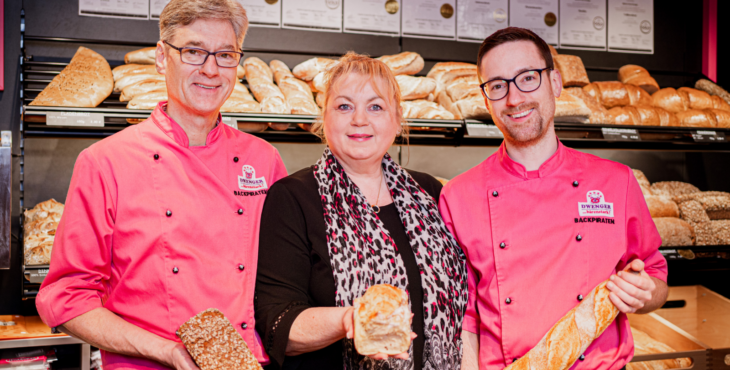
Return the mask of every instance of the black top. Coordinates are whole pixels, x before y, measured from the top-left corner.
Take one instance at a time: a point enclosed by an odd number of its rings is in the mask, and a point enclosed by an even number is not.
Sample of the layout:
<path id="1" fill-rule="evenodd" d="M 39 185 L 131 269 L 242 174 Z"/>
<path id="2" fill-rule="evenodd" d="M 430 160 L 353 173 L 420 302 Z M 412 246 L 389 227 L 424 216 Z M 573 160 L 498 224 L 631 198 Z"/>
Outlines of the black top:
<path id="1" fill-rule="evenodd" d="M 256 329 L 261 337 L 265 349 L 271 360 L 266 369 L 298 369 L 339 370 L 343 369 L 342 346 L 341 340 L 320 350 L 296 356 L 285 356 L 290 329 L 295 319 L 301 312 L 310 307 L 335 307 L 335 284 L 326 243 L 324 214 L 316 180 L 311 166 L 276 182 L 270 188 L 262 211 L 255 304 Z M 409 293 L 413 314 L 413 331 L 419 336 L 413 341 L 414 369 L 421 370 L 424 340 L 423 329 L 423 293 L 419 269 L 396 207 L 393 203 L 382 207 L 378 215 L 393 239 L 405 266 L 409 284 Z M 442 188 L 441 183 L 430 175 L 409 170 L 410 175 L 426 192 L 437 200 Z"/>

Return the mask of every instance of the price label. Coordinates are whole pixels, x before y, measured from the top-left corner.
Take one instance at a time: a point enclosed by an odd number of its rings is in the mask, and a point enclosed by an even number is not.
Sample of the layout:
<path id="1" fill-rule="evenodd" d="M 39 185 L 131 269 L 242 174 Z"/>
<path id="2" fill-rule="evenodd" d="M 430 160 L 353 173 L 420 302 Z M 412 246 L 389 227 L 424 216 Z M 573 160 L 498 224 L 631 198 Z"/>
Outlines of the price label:
<path id="1" fill-rule="evenodd" d="M 104 127 L 104 115 L 100 113 L 78 112 L 48 112 L 46 116 L 46 124 L 49 126 L 83 127 Z"/>
<path id="2" fill-rule="evenodd" d="M 695 130 L 691 131 L 694 142 L 716 142 L 723 143 L 727 142 L 726 137 L 724 132 L 719 132 L 708 130 Z"/>
<path id="3" fill-rule="evenodd" d="M 466 127 L 468 135 L 473 137 L 496 138 L 503 138 L 502 132 L 494 125 L 481 124 L 477 124 L 467 123 Z"/>
<path id="4" fill-rule="evenodd" d="M 43 282 L 49 271 L 49 269 L 27 269 L 25 272 L 26 278 L 30 283 L 37 284 L 43 283 Z"/>
<path id="5" fill-rule="evenodd" d="M 238 129 L 237 122 L 237 120 L 234 120 L 233 117 L 228 117 L 224 116 L 223 118 L 222 116 L 222 122 L 227 125 L 235 129 Z"/>
<path id="6" fill-rule="evenodd" d="M 602 133 L 605 140 L 614 141 L 640 141 L 641 139 L 639 134 L 636 129 L 610 128 L 606 128 L 602 128 Z"/>

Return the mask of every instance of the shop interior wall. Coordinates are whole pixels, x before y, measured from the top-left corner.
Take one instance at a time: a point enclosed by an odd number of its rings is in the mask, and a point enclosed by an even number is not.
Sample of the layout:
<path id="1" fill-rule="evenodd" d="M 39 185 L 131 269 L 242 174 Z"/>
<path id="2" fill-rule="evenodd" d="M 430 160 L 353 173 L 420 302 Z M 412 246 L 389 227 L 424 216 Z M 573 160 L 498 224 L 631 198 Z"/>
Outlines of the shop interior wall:
<path id="1" fill-rule="evenodd" d="M 0 129 L 15 131 L 15 153 L 19 152 L 17 138 L 19 124 L 18 65 L 20 38 L 20 8 L 24 7 L 26 18 L 26 35 L 111 40 L 122 40 L 154 44 L 158 38 L 157 22 L 83 17 L 78 16 L 78 0 L 26 0 L 5 2 L 5 91 L 0 93 Z M 616 80 L 616 68 L 631 63 L 647 67 L 662 86 L 692 86 L 701 72 L 702 1 L 668 1 L 662 0 L 655 3 L 655 55 L 645 55 L 566 50 L 561 52 L 578 55 L 583 59 L 592 80 Z M 338 56 L 350 50 L 375 56 L 397 53 L 402 50 L 419 52 L 428 61 L 424 73 L 437 61 L 474 61 L 479 44 L 388 37 L 257 28 L 251 28 L 244 44 L 246 48 L 294 51 L 302 55 L 267 53 L 246 53 L 267 60 L 277 58 L 293 66 L 309 57 L 308 52 Z M 727 173 L 728 153 L 628 151 L 595 150 L 590 152 L 643 170 L 652 181 L 677 180 L 692 182 L 704 190 L 730 190 L 730 180 Z M 50 198 L 64 202 L 74 163 L 79 152 L 96 141 L 77 139 L 28 139 L 25 143 L 25 203 L 27 207 Z M 411 146 L 402 148 L 401 159 L 407 167 L 440 176 L 450 178 L 476 165 L 495 151 L 494 147 L 439 147 Z M 0 272 L 0 314 L 34 314 L 34 301 L 20 301 L 21 272 L 21 251 L 17 242 L 12 252 L 13 269 Z M 280 151 L 290 173 L 315 162 L 324 147 L 312 144 L 274 144 Z M 27 42 L 27 54 L 39 60 L 68 60 L 79 45 L 42 42 Z M 113 64 L 120 64 L 125 53 L 136 48 L 119 46 L 85 45 L 100 53 Z M 13 214 L 18 215 L 18 166 L 16 161 Z M 730 44 L 730 40 L 721 32 L 719 51 Z M 18 235 L 17 217 L 14 217 L 13 234 Z M 390 152 L 397 157 L 397 147 Z"/>

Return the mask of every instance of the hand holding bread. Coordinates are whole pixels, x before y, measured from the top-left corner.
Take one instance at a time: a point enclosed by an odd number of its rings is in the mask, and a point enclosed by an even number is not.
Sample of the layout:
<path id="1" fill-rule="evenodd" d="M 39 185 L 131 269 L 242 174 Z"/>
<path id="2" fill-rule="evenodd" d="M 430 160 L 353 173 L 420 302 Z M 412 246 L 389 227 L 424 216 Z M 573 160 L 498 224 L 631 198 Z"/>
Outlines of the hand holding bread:
<path id="1" fill-rule="evenodd" d="M 638 259 L 630 262 L 623 271 L 611 276 L 606 286 L 611 292 L 609 296 L 612 303 L 623 313 L 635 313 L 643 308 L 646 304 L 652 300 L 656 285 L 649 275 L 644 271 L 644 262 Z"/>

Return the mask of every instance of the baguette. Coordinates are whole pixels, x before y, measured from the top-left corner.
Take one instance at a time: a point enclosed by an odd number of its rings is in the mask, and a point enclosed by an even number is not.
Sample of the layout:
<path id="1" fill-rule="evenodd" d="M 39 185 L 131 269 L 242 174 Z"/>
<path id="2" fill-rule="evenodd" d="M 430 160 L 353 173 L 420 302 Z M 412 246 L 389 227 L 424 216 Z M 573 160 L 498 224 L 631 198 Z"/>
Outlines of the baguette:
<path id="1" fill-rule="evenodd" d="M 672 353 L 677 351 L 667 345 L 652 338 L 644 332 L 631 327 L 631 331 L 634 343 L 634 355 L 640 355 L 666 353 Z M 634 363 L 629 363 L 625 366 L 627 370 L 650 370 L 669 369 L 690 368 L 693 361 L 689 358 L 678 358 L 676 359 L 669 359 L 649 361 Z"/>
<path id="2" fill-rule="evenodd" d="M 695 88 L 706 92 L 713 96 L 717 96 L 723 99 L 726 103 L 730 104 L 730 93 L 714 83 L 706 79 L 699 79 L 695 84 Z"/>
<path id="3" fill-rule="evenodd" d="M 403 290 L 388 284 L 380 284 L 369 287 L 364 295 L 354 300 L 354 342 L 357 352 L 363 355 L 373 355 L 379 353 L 394 355 L 408 351 L 411 343 L 411 337 L 410 312 L 407 293 Z"/>
<path id="4" fill-rule="evenodd" d="M 114 82 L 128 75 L 137 74 L 158 74 L 155 65 L 130 64 L 126 64 L 115 67 L 112 71 Z"/>
<path id="5" fill-rule="evenodd" d="M 561 118 L 557 121 L 564 122 L 570 122 L 589 123 L 589 118 L 592 112 L 581 99 L 575 97 L 568 93 L 564 93 L 555 99 L 555 118 Z"/>
<path id="6" fill-rule="evenodd" d="M 413 119 L 437 119 L 450 120 L 454 119 L 454 115 L 436 103 L 421 99 L 421 100 L 404 101 L 400 102 L 404 118 Z"/>
<path id="7" fill-rule="evenodd" d="M 237 73 L 236 78 L 239 80 L 244 78 L 245 76 L 245 70 L 242 65 L 238 64 L 236 68 L 237 68 Z"/>
<path id="8" fill-rule="evenodd" d="M 234 86 L 231 96 L 237 96 L 243 98 L 247 100 L 255 101 L 255 100 L 245 85 L 244 85 L 239 81 L 237 81 Z"/>
<path id="9" fill-rule="evenodd" d="M 137 74 L 129 74 L 115 81 L 114 85 L 113 92 L 122 92 L 126 87 L 145 80 L 154 80 L 162 82 L 166 81 L 165 80 L 165 76 L 161 74 L 156 73 L 146 74 L 141 73 Z"/>
<path id="10" fill-rule="evenodd" d="M 565 87 L 582 87 L 587 85 L 591 82 L 588 77 L 583 63 L 580 57 L 572 55 L 558 55 L 553 57 L 556 67 L 559 71 L 562 77 L 563 85 Z"/>
<path id="11" fill-rule="evenodd" d="M 255 57 L 249 57 L 244 62 L 244 67 L 251 91 L 259 103 L 263 113 L 271 113 L 287 114 L 292 111 L 287 105 L 286 98 L 281 91 L 273 82 L 273 73 L 269 66 L 260 59 Z"/>
<path id="12" fill-rule="evenodd" d="M 420 72 L 424 66 L 424 60 L 418 53 L 412 52 L 403 52 L 395 55 L 388 55 L 377 58 L 387 65 L 391 70 L 395 76 L 402 75 L 414 75 Z"/>
<path id="13" fill-rule="evenodd" d="M 652 94 L 659 90 L 659 86 L 654 78 L 650 76 L 649 72 L 643 67 L 636 65 L 625 65 L 619 69 L 618 76 L 619 80 L 623 83 L 633 85 L 641 88 L 650 94 Z"/>
<path id="14" fill-rule="evenodd" d="M 150 92 L 155 91 L 167 90 L 165 81 L 161 81 L 157 79 L 146 79 L 137 82 L 133 84 L 129 85 L 122 90 L 120 97 L 120 101 L 124 102 L 132 100 L 136 95 L 142 94 Z"/>
<path id="15" fill-rule="evenodd" d="M 273 72 L 274 76 L 274 80 L 278 86 L 280 79 L 286 76 L 294 76 L 287 65 L 283 62 L 278 60 L 273 60 L 268 64 Z"/>
<path id="16" fill-rule="evenodd" d="M 405 75 L 399 75 L 395 77 L 401 92 L 401 100 L 413 100 L 425 98 L 435 90 L 437 85 L 436 80 L 426 77 L 416 77 Z"/>
<path id="17" fill-rule="evenodd" d="M 605 287 L 608 281 L 604 281 L 585 296 L 579 305 L 571 310 L 557 322 L 529 352 L 504 369 L 507 370 L 526 370 L 543 369 L 558 370 L 569 369 L 585 351 L 592 342 L 601 335 L 606 328 L 611 324 L 618 314 L 618 310 L 609 299 L 609 290 Z"/>
<path id="18" fill-rule="evenodd" d="M 318 92 L 325 92 L 328 74 L 325 72 L 320 72 L 320 73 L 316 75 L 309 85 L 312 89 L 313 91 Z"/>
<path id="19" fill-rule="evenodd" d="M 662 217 L 658 218 L 652 218 L 662 239 L 662 243 L 661 246 L 690 246 L 694 245 L 695 234 L 694 229 L 691 225 L 682 219 L 670 217 Z"/>
<path id="20" fill-rule="evenodd" d="M 125 64 L 155 64 L 156 46 L 154 47 L 149 47 L 129 52 L 125 54 L 124 60 Z"/>
<path id="21" fill-rule="evenodd" d="M 159 102 L 168 100 L 167 90 L 163 90 L 161 91 L 155 91 L 137 95 L 133 99 L 129 101 L 127 105 L 127 109 L 155 109 Z"/>
<path id="22" fill-rule="evenodd" d="M 259 80 L 263 79 L 273 83 L 273 73 L 271 69 L 267 64 L 260 59 L 256 57 L 249 57 L 244 61 L 243 66 L 246 76 L 250 83 L 252 79 Z"/>
<path id="23" fill-rule="evenodd" d="M 662 108 L 645 105 L 637 105 L 635 107 L 640 116 L 640 124 L 644 126 L 679 126 L 679 122 L 675 114 L 670 113 Z"/>
<path id="24" fill-rule="evenodd" d="M 291 114 L 315 115 L 319 115 L 320 111 L 315 101 L 310 88 L 304 81 L 298 79 L 292 75 L 281 77 L 278 83 L 279 87 L 286 98 L 287 105 L 291 110 Z"/>
<path id="25" fill-rule="evenodd" d="M 667 217 L 679 218 L 680 214 L 679 209 L 676 203 L 667 197 L 659 196 L 646 196 L 645 199 L 652 218 Z"/>
<path id="26" fill-rule="evenodd" d="M 676 115 L 680 126 L 687 127 L 704 127 L 709 128 L 718 127 L 718 122 L 716 116 L 710 111 L 690 109 L 690 110 L 679 112 Z"/>
<path id="27" fill-rule="evenodd" d="M 339 62 L 333 59 L 323 58 L 314 58 L 307 60 L 294 67 L 292 71 L 293 75 L 298 78 L 305 81 L 311 81 L 318 74 L 327 70 L 337 63 Z"/>

